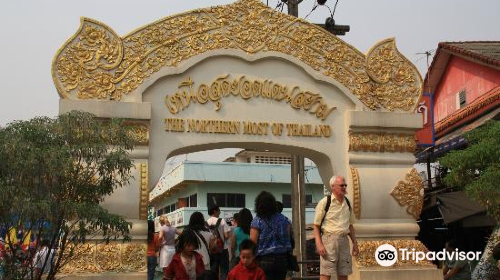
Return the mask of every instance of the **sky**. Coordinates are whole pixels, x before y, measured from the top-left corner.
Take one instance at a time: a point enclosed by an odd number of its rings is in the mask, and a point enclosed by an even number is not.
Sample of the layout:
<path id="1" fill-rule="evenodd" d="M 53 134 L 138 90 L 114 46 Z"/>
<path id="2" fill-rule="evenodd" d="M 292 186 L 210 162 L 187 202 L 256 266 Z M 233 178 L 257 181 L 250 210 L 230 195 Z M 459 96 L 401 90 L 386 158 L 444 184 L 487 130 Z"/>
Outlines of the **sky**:
<path id="1" fill-rule="evenodd" d="M 51 75 L 51 62 L 56 52 L 78 29 L 82 16 L 94 19 L 104 23 L 113 29 L 118 35 L 123 36 L 135 29 L 167 16 L 194 9 L 235 2 L 231 0 L 178 1 L 168 0 L 88 0 L 84 1 L 66 0 L 0 0 L 0 127 L 15 120 L 25 120 L 38 116 L 55 117 L 58 113 L 59 96 L 54 86 Z M 387 38 L 395 37 L 398 50 L 415 64 L 424 77 L 427 66 L 426 56 L 420 53 L 436 51 L 439 41 L 471 41 L 500 40 L 500 1 L 492 0 L 339 0 L 334 17 L 337 24 L 350 25 L 352 31 L 340 38 L 365 53 L 376 43 Z M 320 6 L 307 17 L 310 22 L 323 23 L 330 14 L 328 7 Z M 311 10 L 316 0 L 304 0 L 299 7 L 299 17 L 304 18 Z M 272 8 L 276 7 L 278 0 L 263 0 Z M 329 0 L 325 3 L 333 10 L 336 1 Z M 203 156 L 190 156 L 190 159 L 203 159 Z"/>

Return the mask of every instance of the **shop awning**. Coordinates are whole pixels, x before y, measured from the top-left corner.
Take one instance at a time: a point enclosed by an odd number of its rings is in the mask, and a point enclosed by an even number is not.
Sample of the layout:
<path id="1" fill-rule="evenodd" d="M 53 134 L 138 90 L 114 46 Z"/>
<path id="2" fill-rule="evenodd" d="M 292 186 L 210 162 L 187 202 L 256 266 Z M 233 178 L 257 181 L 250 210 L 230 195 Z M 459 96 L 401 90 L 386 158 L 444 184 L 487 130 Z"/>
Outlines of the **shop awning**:
<path id="1" fill-rule="evenodd" d="M 479 204 L 468 197 L 462 192 L 452 192 L 448 193 L 436 194 L 436 203 L 443 219 L 445 224 L 448 224 L 457 221 L 462 220 L 468 217 L 483 213 L 487 210 L 485 207 Z"/>
<path id="2" fill-rule="evenodd" d="M 497 225 L 497 223 L 495 219 L 491 216 L 484 213 L 481 213 L 476 215 L 470 216 L 462 220 L 461 223 L 462 227 L 469 227 L 467 228 L 476 227 L 493 227 Z"/>

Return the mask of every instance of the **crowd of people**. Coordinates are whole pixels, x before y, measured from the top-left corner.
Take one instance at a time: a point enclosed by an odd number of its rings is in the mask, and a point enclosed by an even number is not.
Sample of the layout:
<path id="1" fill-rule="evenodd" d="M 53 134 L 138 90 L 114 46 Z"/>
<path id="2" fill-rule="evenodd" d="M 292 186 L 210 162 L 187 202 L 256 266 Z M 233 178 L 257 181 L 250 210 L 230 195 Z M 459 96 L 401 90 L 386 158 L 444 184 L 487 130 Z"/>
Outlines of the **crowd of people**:
<path id="1" fill-rule="evenodd" d="M 164 279 L 186 280 L 207 279 L 235 280 L 240 279 L 285 279 L 287 268 L 287 260 L 292 248 L 291 225 L 290 220 L 278 212 L 278 204 L 272 194 L 268 192 L 261 192 L 255 201 L 256 216 L 254 217 L 249 209 L 243 208 L 233 216 L 233 230 L 225 220 L 220 217 L 221 211 L 217 205 L 210 207 L 208 211 L 209 217 L 206 221 L 202 212 L 193 212 L 185 229 L 181 231 L 171 225 L 166 216 L 161 216 L 159 233 L 155 233 L 153 220 L 148 223 L 148 280 L 154 279 L 155 268 L 158 264 L 163 272 Z M 156 258 L 156 250 L 160 252 L 159 262 Z"/>
<path id="2" fill-rule="evenodd" d="M 263 191 L 255 198 L 254 217 L 249 209 L 243 207 L 233 218 L 233 229 L 220 216 L 221 212 L 218 206 L 214 205 L 208 209 L 209 218 L 205 220 L 202 212 L 194 212 L 189 219 L 189 223 L 182 232 L 172 226 L 165 216 L 161 216 L 159 234 L 155 234 L 154 223 L 150 220 L 148 236 L 148 280 L 154 279 L 155 269 L 157 262 L 163 273 L 163 279 L 186 280 L 206 279 L 235 280 L 283 280 L 290 276 L 289 271 L 298 269 L 296 259 L 292 254 L 294 244 L 291 221 L 281 213 L 283 206 L 271 193 Z M 334 176 L 331 180 L 332 196 L 323 198 L 318 204 L 314 224 L 316 243 L 320 256 L 320 267 L 321 279 L 330 279 L 330 275 L 335 275 L 341 280 L 352 274 L 351 255 L 347 235 L 352 239 L 354 256 L 358 253 L 356 238 L 352 224 L 353 218 L 349 201 L 345 198 L 346 186 L 344 178 L 340 176 Z M 155 248 L 160 251 L 159 262 L 155 257 Z"/>
<path id="3" fill-rule="evenodd" d="M 244 208 L 234 215 L 232 227 L 222 218 L 220 209 L 216 204 L 208 209 L 209 218 L 205 220 L 203 213 L 195 211 L 191 216 L 188 224 L 182 231 L 170 223 L 166 216 L 159 217 L 160 227 L 155 231 L 155 221 L 148 221 L 147 276 L 149 280 L 154 280 L 157 266 L 162 270 L 164 280 L 286 280 L 291 270 L 297 271 L 297 264 L 292 254 L 294 244 L 291 221 L 281 213 L 283 206 L 271 193 L 263 191 L 255 198 L 254 217 L 249 209 Z M 330 181 L 331 195 L 322 198 L 317 205 L 313 224 L 315 244 L 317 252 L 320 256 L 320 280 L 328 280 L 334 274 L 338 280 L 346 280 L 352 272 L 352 257 L 359 254 L 358 246 L 353 224 L 353 215 L 349 200 L 345 197 L 347 185 L 344 178 L 340 176 L 333 176 Z M 58 250 L 49 247 L 48 242 L 41 239 L 40 246 L 29 245 L 20 251 L 36 248 L 32 257 L 26 262 L 34 268 L 34 273 L 39 274 L 49 271 Z M 450 280 L 470 279 L 471 270 L 467 262 L 450 260 L 444 263 L 443 279 Z M 0 238 L 0 280 L 3 278 L 2 262 L 6 254 L 14 252 L 14 248 L 8 248 Z M 460 247 L 454 242 L 448 242 L 445 248 L 451 252 Z M 500 257 L 500 244 L 493 251 L 493 258 L 498 261 Z M 500 273 L 498 269 L 494 277 L 498 277 Z M 348 239 L 351 238 L 352 252 Z"/>
<path id="4" fill-rule="evenodd" d="M 21 226 L 17 228 L 11 227 L 6 234 L 2 234 L 0 238 L 0 280 L 5 278 L 15 268 L 15 273 L 27 279 L 36 278 L 45 273 L 48 273 L 53 265 L 58 254 L 57 249 L 53 246 L 51 244 L 49 240 L 45 238 L 35 238 L 30 232 L 26 232 Z M 11 262 L 15 262 L 10 267 L 11 271 L 5 268 L 7 259 Z"/>

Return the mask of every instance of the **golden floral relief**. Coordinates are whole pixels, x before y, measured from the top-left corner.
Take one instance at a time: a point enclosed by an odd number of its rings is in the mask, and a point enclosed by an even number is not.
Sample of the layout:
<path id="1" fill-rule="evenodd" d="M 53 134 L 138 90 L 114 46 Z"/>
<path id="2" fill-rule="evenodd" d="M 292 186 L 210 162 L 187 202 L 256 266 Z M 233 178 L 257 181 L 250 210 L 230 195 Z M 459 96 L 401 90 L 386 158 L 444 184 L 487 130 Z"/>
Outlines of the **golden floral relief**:
<path id="1" fill-rule="evenodd" d="M 214 50 L 241 50 L 249 54 L 275 52 L 291 56 L 301 61 L 316 71 L 343 84 L 371 110 L 407 111 L 413 112 L 421 95 L 422 79 L 416 68 L 398 52 L 393 39 L 384 40 L 373 47 L 366 56 L 351 46 L 325 30 L 301 19 L 277 12 L 258 0 L 241 0 L 230 5 L 200 9 L 166 18 L 141 28 L 122 38 L 118 37 L 110 28 L 94 20 L 83 18 L 80 29 L 57 53 L 53 61 L 52 69 L 53 79 L 62 98 L 120 100 L 122 96 L 134 90 L 146 79 L 163 67 L 176 67 L 182 62 L 192 57 Z"/>
<path id="2" fill-rule="evenodd" d="M 390 193 L 396 200 L 401 206 L 407 206 L 406 212 L 410 214 L 416 219 L 418 219 L 422 210 L 423 204 L 423 200 L 424 196 L 423 189 L 422 180 L 415 168 L 412 168 L 406 175 L 404 181 L 399 181 L 397 185 Z"/>
<path id="3" fill-rule="evenodd" d="M 76 247 L 71 247 L 67 249 L 65 253 L 67 257 L 70 249 L 73 248 L 73 256 L 71 260 L 67 264 L 61 268 L 61 273 L 73 273 L 88 272 L 95 273 L 100 271 L 99 267 L 97 267 L 94 260 L 95 250 L 95 245 L 91 244 L 83 244 Z"/>
<path id="4" fill-rule="evenodd" d="M 121 270 L 120 254 L 120 250 L 121 244 L 99 244 L 96 249 L 96 263 L 99 268 L 103 271 L 117 271 Z"/>
<path id="5" fill-rule="evenodd" d="M 136 145 L 144 145 L 142 146 L 148 145 L 149 141 L 149 126 L 145 124 L 141 123 L 124 123 L 130 128 L 129 132 Z"/>
<path id="6" fill-rule="evenodd" d="M 149 193 L 148 186 L 148 164 L 146 163 L 141 163 L 140 166 L 140 192 L 139 213 L 139 219 L 143 220 L 147 220 L 148 216 L 148 191 Z"/>
<path id="7" fill-rule="evenodd" d="M 357 168 L 350 166 L 350 172 L 353 184 L 353 210 L 356 218 L 360 220 L 361 208 L 361 200 L 360 187 L 360 183 L 359 174 Z"/>
<path id="8" fill-rule="evenodd" d="M 132 243 L 134 244 L 125 244 L 122 246 L 121 261 L 122 265 L 126 270 L 135 271 L 142 271 L 147 268 L 146 259 L 146 247 L 142 244 Z"/>
<path id="9" fill-rule="evenodd" d="M 74 251 L 73 258 L 66 265 L 61 268 L 61 273 L 66 274 L 91 273 L 114 272 L 121 272 L 142 271 L 146 271 L 146 244 L 134 243 L 111 243 L 107 244 L 89 244 L 77 245 Z"/>
<path id="10" fill-rule="evenodd" d="M 349 132 L 349 151 L 376 152 L 405 152 L 414 153 L 416 148 L 416 141 L 414 135 L 403 134 L 399 134 L 375 132 Z"/>

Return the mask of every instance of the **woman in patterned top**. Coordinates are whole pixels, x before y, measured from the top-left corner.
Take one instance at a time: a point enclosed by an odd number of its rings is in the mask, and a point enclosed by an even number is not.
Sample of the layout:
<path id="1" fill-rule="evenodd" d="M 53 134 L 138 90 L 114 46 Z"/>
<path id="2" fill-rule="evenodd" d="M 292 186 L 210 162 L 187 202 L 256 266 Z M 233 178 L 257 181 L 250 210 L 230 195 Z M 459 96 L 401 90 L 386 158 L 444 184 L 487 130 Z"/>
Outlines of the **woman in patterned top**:
<path id="1" fill-rule="evenodd" d="M 250 235 L 250 239 L 257 244 L 257 258 L 260 266 L 264 271 L 268 280 L 284 280 L 288 267 L 287 263 L 288 255 L 291 251 L 290 232 L 291 224 L 287 217 L 277 212 L 276 201 L 275 197 L 270 192 L 262 191 L 256 198 L 254 207 L 256 215 L 251 224 Z"/>

